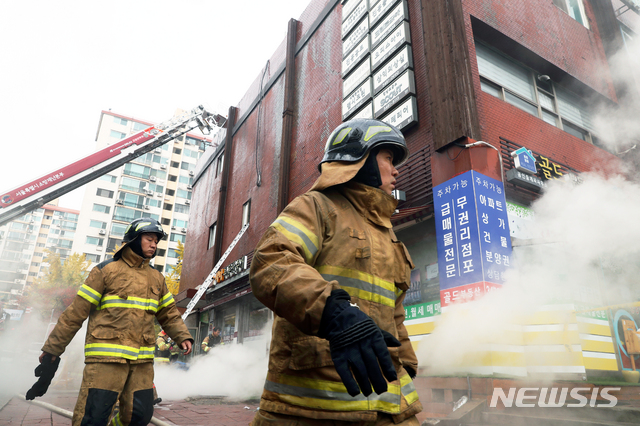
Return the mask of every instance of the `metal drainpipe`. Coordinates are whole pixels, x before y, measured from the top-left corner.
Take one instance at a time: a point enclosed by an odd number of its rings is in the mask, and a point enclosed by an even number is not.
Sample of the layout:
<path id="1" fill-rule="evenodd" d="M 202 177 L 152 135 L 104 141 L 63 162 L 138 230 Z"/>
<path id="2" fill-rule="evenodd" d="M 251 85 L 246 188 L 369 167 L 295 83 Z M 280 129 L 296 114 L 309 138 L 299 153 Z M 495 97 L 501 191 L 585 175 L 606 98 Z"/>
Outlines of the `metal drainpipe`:
<path id="1" fill-rule="evenodd" d="M 221 178 L 220 195 L 219 200 L 215 241 L 214 260 L 214 266 L 222 255 L 222 240 L 225 218 L 225 211 L 227 199 L 227 188 L 232 166 L 231 162 L 233 145 L 233 127 L 236 120 L 237 108 L 230 106 L 227 123 L 227 132 L 225 141 L 223 170 Z"/>
<path id="2" fill-rule="evenodd" d="M 290 167 L 291 140 L 293 131 L 295 92 L 295 56 L 297 33 L 297 27 L 298 21 L 291 19 L 289 23 L 287 36 L 284 103 L 280 164 L 279 188 L 278 197 L 277 213 L 279 213 L 288 205 L 289 191 Z"/>

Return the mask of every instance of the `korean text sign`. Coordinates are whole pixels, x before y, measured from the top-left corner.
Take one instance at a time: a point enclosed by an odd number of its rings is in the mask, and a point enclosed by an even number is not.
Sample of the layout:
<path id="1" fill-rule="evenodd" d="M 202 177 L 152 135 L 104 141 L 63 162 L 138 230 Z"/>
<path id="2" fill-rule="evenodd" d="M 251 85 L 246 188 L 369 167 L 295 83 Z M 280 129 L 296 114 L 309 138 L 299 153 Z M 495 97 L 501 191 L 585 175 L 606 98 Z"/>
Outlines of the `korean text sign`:
<path id="1" fill-rule="evenodd" d="M 434 188 L 434 205 L 436 224 L 436 232 L 441 291 L 465 286 L 475 293 L 484 293 L 504 282 L 504 271 L 511 266 L 511 245 L 503 183 L 474 171 L 468 171 Z"/>

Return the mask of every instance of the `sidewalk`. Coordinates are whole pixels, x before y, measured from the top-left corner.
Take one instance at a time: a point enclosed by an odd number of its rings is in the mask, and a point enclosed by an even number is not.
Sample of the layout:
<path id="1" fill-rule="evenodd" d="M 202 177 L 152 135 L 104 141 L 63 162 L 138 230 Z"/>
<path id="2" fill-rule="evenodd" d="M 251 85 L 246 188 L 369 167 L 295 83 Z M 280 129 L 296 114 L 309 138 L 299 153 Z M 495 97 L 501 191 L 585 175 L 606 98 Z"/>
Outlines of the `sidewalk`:
<path id="1" fill-rule="evenodd" d="M 255 415 L 258 404 L 257 400 L 246 402 L 232 402 L 216 397 L 194 397 L 187 400 L 173 401 L 164 401 L 155 407 L 154 414 L 155 418 L 171 425 L 186 426 L 212 425 L 217 426 L 245 426 L 249 424 Z M 5 406 L 0 408 L 0 426 L 67 426 L 71 423 L 70 419 L 62 415 L 52 412 L 46 408 L 35 405 L 17 396 L 9 401 Z M 47 403 L 68 411 L 73 411 L 77 396 L 70 393 L 58 393 L 54 392 L 36 400 Z"/>

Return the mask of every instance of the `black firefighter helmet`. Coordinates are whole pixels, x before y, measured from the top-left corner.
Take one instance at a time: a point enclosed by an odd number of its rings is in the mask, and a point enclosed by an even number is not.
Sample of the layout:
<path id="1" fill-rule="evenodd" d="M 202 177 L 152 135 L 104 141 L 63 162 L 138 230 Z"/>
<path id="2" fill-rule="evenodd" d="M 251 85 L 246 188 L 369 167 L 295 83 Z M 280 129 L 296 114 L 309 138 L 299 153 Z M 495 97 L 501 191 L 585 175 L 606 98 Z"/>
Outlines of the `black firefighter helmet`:
<path id="1" fill-rule="evenodd" d="M 167 235 L 164 231 L 161 224 L 155 219 L 148 217 L 143 217 L 134 220 L 130 223 L 125 232 L 122 246 L 114 254 L 114 258 L 119 258 L 121 255 L 122 249 L 137 239 L 141 235 L 145 233 L 155 233 L 158 237 L 158 241 L 162 240 Z"/>
<path id="2" fill-rule="evenodd" d="M 355 119 L 344 122 L 331 133 L 326 143 L 324 156 L 318 167 L 321 171 L 321 163 L 337 161 L 346 162 L 358 162 L 374 148 L 381 147 L 391 149 L 394 153 L 393 163 L 396 168 L 403 164 L 409 158 L 409 152 L 405 139 L 399 129 L 382 121 L 373 119 Z"/>

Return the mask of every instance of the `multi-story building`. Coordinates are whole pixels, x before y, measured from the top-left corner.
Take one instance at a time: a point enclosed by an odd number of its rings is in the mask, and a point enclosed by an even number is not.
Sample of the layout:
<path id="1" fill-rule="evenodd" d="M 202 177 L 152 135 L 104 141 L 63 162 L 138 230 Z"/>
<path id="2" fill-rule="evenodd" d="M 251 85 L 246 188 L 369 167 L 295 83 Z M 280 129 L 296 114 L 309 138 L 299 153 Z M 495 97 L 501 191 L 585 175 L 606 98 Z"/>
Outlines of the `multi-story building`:
<path id="1" fill-rule="evenodd" d="M 474 235 L 478 250 L 459 245 L 460 260 L 446 248 L 467 234 L 449 240 L 437 215 L 450 214 L 441 201 L 477 179 L 453 182 L 475 173 L 483 186 L 478 203 L 487 202 L 500 224 L 513 223 L 525 216 L 547 180 L 621 164 L 616 147 L 605 143 L 612 136 L 597 126 L 598 106 L 607 110 L 605 122 L 638 100 L 637 73 L 625 77 L 620 71 L 635 69 L 624 65 L 631 44 L 640 29 L 637 0 L 481 0 L 312 0 L 300 19 L 290 21 L 286 42 L 271 56 L 269 79 L 262 73 L 235 107 L 230 108 L 225 140 L 202 160 L 195 175 L 192 207 L 178 304 L 185 305 L 247 221 L 249 228 L 222 265 L 223 271 L 187 320 L 190 327 L 222 326 L 224 339 L 242 342 L 255 334 L 266 315 L 251 293 L 247 271 L 256 243 L 287 203 L 310 188 L 316 178 L 326 139 L 337 124 L 355 117 L 375 117 L 401 128 L 412 154 L 397 180 L 399 211 L 392 219 L 397 237 L 405 243 L 416 265 L 405 301 L 406 325 L 414 346 L 433 331 L 442 307 L 502 286 L 512 238 L 527 238 L 516 230 L 495 236 L 499 246 L 487 250 L 478 235 Z M 522 377 L 545 373 L 578 380 L 632 370 L 632 364 L 607 313 L 575 313 L 575 301 L 593 306 L 604 300 L 594 296 L 592 281 L 584 281 L 585 297 L 541 313 L 529 327 L 520 326 L 516 341 L 479 347 L 464 371 L 474 374 Z M 422 395 L 432 410 L 452 410 L 452 394 L 467 392 L 467 380 L 429 391 L 428 395 L 444 395 L 441 400 Z M 522 172 L 511 153 L 538 162 L 538 172 Z M 473 272 L 473 265 L 484 264 L 483 275 L 468 283 L 462 273 Z M 463 212 L 481 228 L 485 218 L 476 209 Z M 572 324 L 559 323 L 557 309 L 566 309 Z M 538 331 L 559 329 L 568 330 L 562 335 Z M 472 201 L 470 193 L 458 198 Z M 455 208 L 467 209 L 462 201 Z"/>
<path id="2" fill-rule="evenodd" d="M 73 252 L 83 253 L 94 264 L 111 258 L 115 248 L 121 244 L 128 224 L 136 218 L 151 217 L 161 222 L 169 238 L 160 242 L 153 266 L 162 273 L 170 272 L 177 262 L 176 249 L 179 241 L 184 244 L 188 227 L 193 178 L 196 163 L 210 141 L 199 135 L 189 133 L 167 143 L 162 146 L 87 184 L 80 212 L 77 235 L 72 248 Z M 102 110 L 96 138 L 96 149 L 101 149 L 147 127 L 153 123 Z M 184 113 L 178 109 L 177 114 Z"/>
<path id="3" fill-rule="evenodd" d="M 0 301 L 5 301 L 5 307 L 16 304 L 18 296 L 22 295 L 25 289 L 33 283 L 35 279 L 42 276 L 48 264 L 44 262 L 47 255 L 46 250 L 59 254 L 63 262 L 72 252 L 71 248 L 75 237 L 79 215 L 79 211 L 57 206 L 58 199 L 53 202 L 20 217 L 0 228 Z"/>

